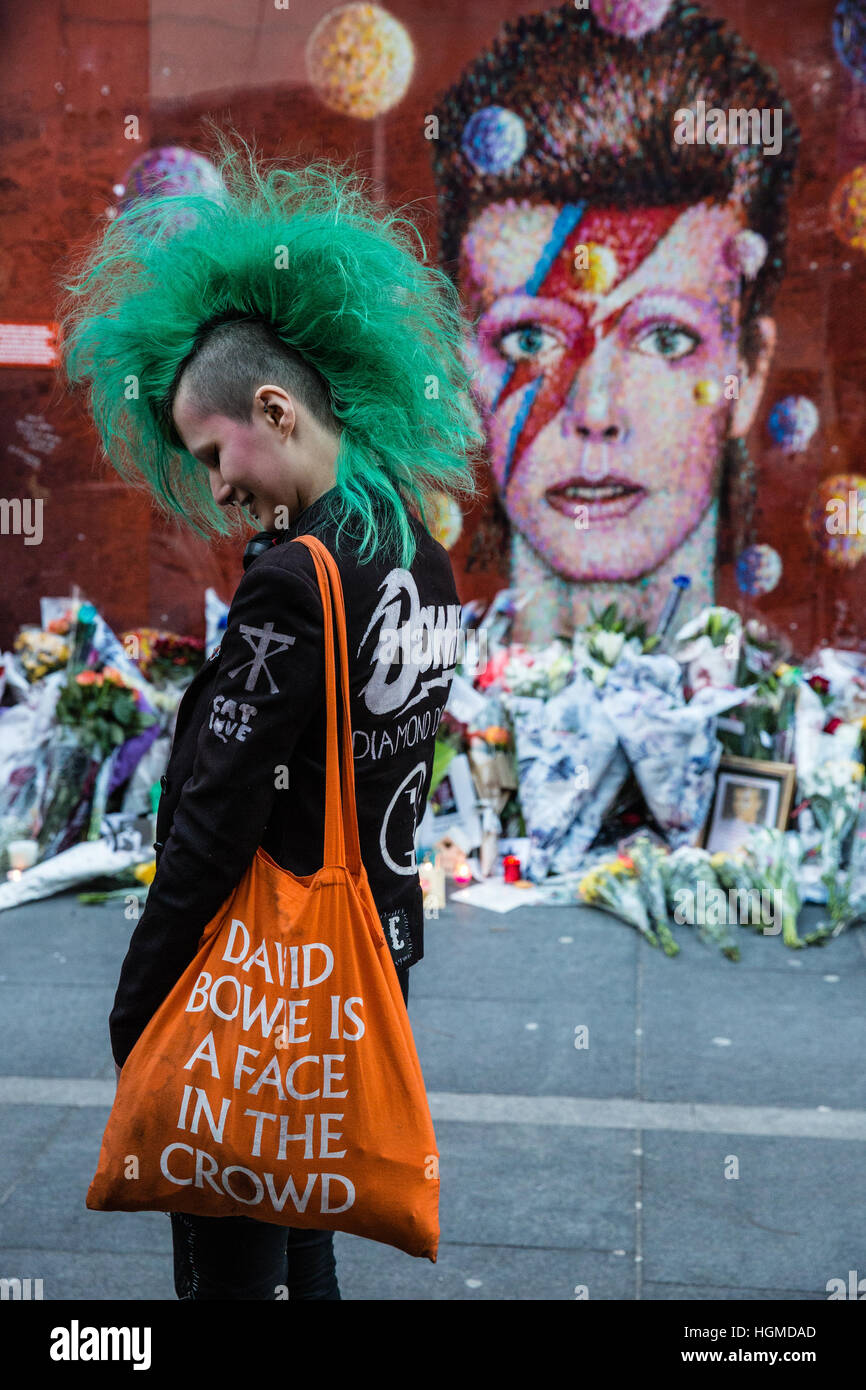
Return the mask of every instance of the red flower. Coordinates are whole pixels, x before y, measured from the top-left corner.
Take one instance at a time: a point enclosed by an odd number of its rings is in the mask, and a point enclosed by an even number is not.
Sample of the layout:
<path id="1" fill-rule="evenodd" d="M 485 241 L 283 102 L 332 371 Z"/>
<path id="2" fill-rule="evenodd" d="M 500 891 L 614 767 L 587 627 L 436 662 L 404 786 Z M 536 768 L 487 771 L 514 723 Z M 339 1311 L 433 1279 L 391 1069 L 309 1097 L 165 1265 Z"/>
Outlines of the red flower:
<path id="1" fill-rule="evenodd" d="M 828 721 L 824 728 L 823 732 L 830 734 L 834 734 L 843 721 L 839 717 L 834 717 Z"/>
<path id="2" fill-rule="evenodd" d="M 807 684 L 820 695 L 825 695 L 829 693 L 830 689 L 830 682 L 825 678 L 818 675 L 814 675 L 808 679 Z"/>
<path id="3" fill-rule="evenodd" d="M 489 660 L 484 670 L 477 675 L 475 679 L 476 688 L 485 689 L 502 678 L 503 672 L 510 655 L 508 648 L 502 648 L 494 657 Z"/>

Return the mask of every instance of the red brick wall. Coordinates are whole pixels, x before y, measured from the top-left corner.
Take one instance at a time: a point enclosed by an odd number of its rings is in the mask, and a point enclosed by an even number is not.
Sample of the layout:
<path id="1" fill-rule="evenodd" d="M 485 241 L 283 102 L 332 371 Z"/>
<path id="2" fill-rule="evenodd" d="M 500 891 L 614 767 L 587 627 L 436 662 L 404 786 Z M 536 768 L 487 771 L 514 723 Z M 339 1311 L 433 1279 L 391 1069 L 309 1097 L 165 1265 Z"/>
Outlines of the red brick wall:
<path id="1" fill-rule="evenodd" d="M 52 318 L 51 277 L 68 241 L 96 227 L 130 161 L 150 145 L 177 143 L 202 148 L 200 120 L 205 113 L 229 118 L 267 154 L 350 155 L 361 169 L 374 170 L 372 126 L 328 112 L 305 83 L 302 48 L 318 17 L 332 7 L 321 0 L 282 11 L 223 0 L 180 0 L 152 21 L 145 0 L 41 0 L 40 5 L 7 0 L 2 26 L 0 318 L 43 321 Z M 809 546 L 801 516 L 818 478 L 835 472 L 863 472 L 862 442 L 866 403 L 864 324 L 866 258 L 836 240 L 826 219 L 830 192 L 841 173 L 866 160 L 866 87 L 856 85 L 835 55 L 830 37 L 834 0 L 715 1 L 706 7 L 731 22 L 777 72 L 802 129 L 801 159 L 792 206 L 788 274 L 776 306 L 780 340 L 763 406 L 749 440 L 759 468 L 759 538 L 778 548 L 786 564 L 780 588 L 747 608 L 728 571 L 721 576 L 719 597 L 788 631 L 801 653 L 822 639 L 850 646 L 866 640 L 861 570 L 831 570 Z M 0 644 L 8 645 L 18 624 L 37 619 L 39 593 L 61 594 L 77 581 L 117 629 L 143 621 L 203 633 L 203 590 L 210 583 L 227 598 L 241 572 L 238 546 L 211 547 L 158 521 L 147 503 L 95 466 L 95 436 L 79 406 L 57 399 L 50 371 L 0 369 L 0 495 L 44 497 L 45 538 L 40 546 L 25 546 L 21 537 L 0 536 L 4 580 L 0 602 Z M 435 5 L 393 0 L 388 8 L 406 23 L 416 47 L 417 65 L 407 97 L 380 122 L 386 191 L 393 201 L 412 201 L 432 241 L 434 196 L 423 123 L 435 97 L 508 17 L 541 7 L 514 0 L 442 0 Z M 807 455 L 786 460 L 770 442 L 765 423 L 773 403 L 791 392 L 810 395 L 821 411 L 821 428 Z M 496 592 L 506 571 L 463 574 L 472 516 L 452 554 L 463 599 Z M 123 117 L 140 115 L 142 143 L 125 141 Z"/>

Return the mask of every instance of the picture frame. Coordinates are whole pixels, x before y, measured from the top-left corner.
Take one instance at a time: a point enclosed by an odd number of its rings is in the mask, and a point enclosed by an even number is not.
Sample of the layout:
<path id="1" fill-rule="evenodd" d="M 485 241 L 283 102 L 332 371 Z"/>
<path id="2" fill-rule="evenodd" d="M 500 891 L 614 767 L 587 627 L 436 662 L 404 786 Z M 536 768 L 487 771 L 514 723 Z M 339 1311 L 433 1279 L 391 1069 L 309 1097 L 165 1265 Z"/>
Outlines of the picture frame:
<path id="1" fill-rule="evenodd" d="M 473 849 L 481 843 L 481 821 L 476 809 L 478 801 L 468 758 L 465 754 L 458 754 L 449 763 L 435 791 L 429 799 L 415 837 L 416 846 L 431 846 L 455 829 L 466 839 Z M 434 803 L 439 807 L 438 811 L 434 811 Z"/>
<path id="2" fill-rule="evenodd" d="M 720 761 L 711 805 L 701 841 L 702 846 L 710 853 L 731 851 L 746 843 L 751 829 L 757 826 L 784 830 L 787 825 L 794 794 L 796 771 L 794 764 L 751 759 L 725 754 Z"/>

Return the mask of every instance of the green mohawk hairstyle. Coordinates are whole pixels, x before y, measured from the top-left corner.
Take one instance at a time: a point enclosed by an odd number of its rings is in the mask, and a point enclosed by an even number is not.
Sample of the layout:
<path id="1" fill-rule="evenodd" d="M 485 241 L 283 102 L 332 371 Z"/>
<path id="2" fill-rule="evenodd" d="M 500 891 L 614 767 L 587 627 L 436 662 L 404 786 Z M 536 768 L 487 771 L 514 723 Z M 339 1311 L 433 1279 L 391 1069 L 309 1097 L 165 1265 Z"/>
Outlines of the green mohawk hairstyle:
<path id="1" fill-rule="evenodd" d="M 203 536 L 238 534 L 241 526 L 212 497 L 207 469 L 185 449 L 173 426 L 172 409 L 182 375 L 191 364 L 200 399 L 211 409 L 249 425 L 256 387 L 272 379 L 340 432 L 336 487 L 327 515 L 337 524 L 337 547 L 344 532 L 357 543 L 361 564 L 386 548 L 407 568 L 417 549 L 405 508 L 414 506 L 426 526 L 425 506 L 440 492 L 472 502 L 478 490 L 470 454 L 484 444 L 463 353 L 466 329 L 453 285 L 442 272 L 417 257 L 421 236 L 407 216 L 372 201 L 359 175 L 325 160 L 302 168 L 260 159 L 237 133 L 215 130 L 221 190 L 216 194 L 186 193 L 134 202 L 109 222 L 97 242 L 78 255 L 61 282 L 59 309 L 61 369 L 71 389 L 83 387 L 107 460 L 125 480 L 150 492 L 159 508 Z"/>

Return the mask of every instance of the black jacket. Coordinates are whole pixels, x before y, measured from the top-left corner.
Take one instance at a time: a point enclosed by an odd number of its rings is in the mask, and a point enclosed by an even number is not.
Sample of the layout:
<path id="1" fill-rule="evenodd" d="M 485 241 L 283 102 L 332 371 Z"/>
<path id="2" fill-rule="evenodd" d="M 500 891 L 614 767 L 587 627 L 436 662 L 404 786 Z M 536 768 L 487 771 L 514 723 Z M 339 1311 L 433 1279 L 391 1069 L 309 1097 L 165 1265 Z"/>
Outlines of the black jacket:
<path id="1" fill-rule="evenodd" d="M 325 751 L 324 633 L 321 601 L 312 556 L 304 545 L 288 543 L 298 534 L 317 534 L 337 561 L 345 601 L 355 779 L 361 855 L 396 966 L 409 967 L 423 956 L 422 895 L 414 857 L 414 836 L 429 792 L 435 735 L 449 691 L 457 656 L 460 608 L 448 553 L 409 512 L 418 550 L 409 572 L 382 555 L 362 566 L 351 552 L 337 554 L 334 527 L 323 517 L 328 492 L 310 506 L 260 554 L 245 557 L 245 572 L 232 601 L 222 642 L 183 694 L 157 814 L 157 870 L 125 958 L 110 1020 L 112 1055 L 122 1066 L 144 1028 L 195 955 L 202 932 L 237 885 L 260 845 L 282 866 L 299 875 L 314 873 L 323 862 Z"/>

